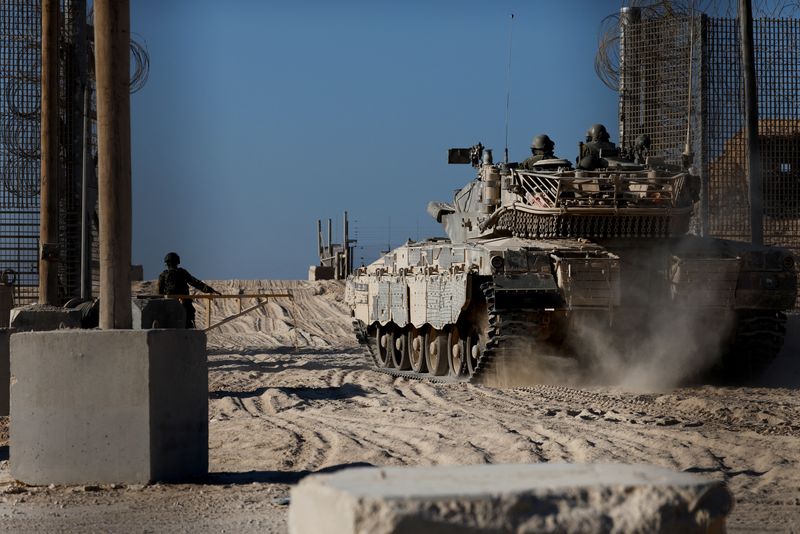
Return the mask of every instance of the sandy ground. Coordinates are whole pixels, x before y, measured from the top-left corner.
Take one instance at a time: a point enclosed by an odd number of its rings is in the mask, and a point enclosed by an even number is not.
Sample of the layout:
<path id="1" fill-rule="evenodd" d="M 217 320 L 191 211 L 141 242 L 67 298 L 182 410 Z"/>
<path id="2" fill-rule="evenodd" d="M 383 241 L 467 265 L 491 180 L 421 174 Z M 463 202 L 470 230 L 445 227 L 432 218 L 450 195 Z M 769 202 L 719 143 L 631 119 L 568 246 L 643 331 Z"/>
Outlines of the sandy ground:
<path id="1" fill-rule="evenodd" d="M 759 381 L 745 387 L 702 386 L 647 393 L 610 389 L 545 386 L 509 390 L 467 385 L 438 385 L 380 374 L 366 367 L 364 354 L 351 338 L 348 311 L 342 302 L 342 287 L 334 282 L 210 282 L 224 293 L 293 290 L 294 301 L 275 301 L 210 333 L 208 340 L 209 368 L 210 476 L 202 484 L 180 485 L 27 488 L 13 482 L 8 475 L 7 418 L 0 422 L 0 531 L 285 532 L 289 488 L 307 474 L 352 465 L 413 465 L 567 461 L 647 463 L 726 480 L 737 502 L 728 524 L 730 532 L 800 532 L 800 362 L 800 324 L 796 316 L 790 322 L 790 338 L 780 358 Z M 238 300 L 214 307 L 215 320 L 238 311 Z"/>

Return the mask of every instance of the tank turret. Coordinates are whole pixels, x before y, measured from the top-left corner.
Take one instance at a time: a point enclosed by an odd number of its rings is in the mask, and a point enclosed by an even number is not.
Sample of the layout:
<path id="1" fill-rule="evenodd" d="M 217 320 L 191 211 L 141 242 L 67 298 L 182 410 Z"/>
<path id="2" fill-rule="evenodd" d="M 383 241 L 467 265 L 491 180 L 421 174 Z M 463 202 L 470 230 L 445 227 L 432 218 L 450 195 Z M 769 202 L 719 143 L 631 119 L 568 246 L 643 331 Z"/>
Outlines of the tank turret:
<path id="1" fill-rule="evenodd" d="M 698 178 L 681 169 L 664 165 L 662 160 L 650 158 L 640 165 L 621 157 L 615 148 L 615 158 L 603 159 L 603 168 L 593 170 L 573 169 L 569 161 L 557 158 L 540 160 L 529 170 L 518 169 L 513 165 L 477 164 L 477 177 L 456 193 L 452 203 L 430 202 L 427 210 L 442 225 L 450 239 L 456 244 L 476 237 L 511 236 L 526 238 L 591 237 L 605 238 L 618 237 L 656 238 L 682 235 L 687 232 L 698 191 Z M 448 161 L 452 163 L 466 163 L 466 158 L 458 159 L 454 154 L 474 153 L 483 150 L 482 144 L 468 149 L 451 149 Z"/>

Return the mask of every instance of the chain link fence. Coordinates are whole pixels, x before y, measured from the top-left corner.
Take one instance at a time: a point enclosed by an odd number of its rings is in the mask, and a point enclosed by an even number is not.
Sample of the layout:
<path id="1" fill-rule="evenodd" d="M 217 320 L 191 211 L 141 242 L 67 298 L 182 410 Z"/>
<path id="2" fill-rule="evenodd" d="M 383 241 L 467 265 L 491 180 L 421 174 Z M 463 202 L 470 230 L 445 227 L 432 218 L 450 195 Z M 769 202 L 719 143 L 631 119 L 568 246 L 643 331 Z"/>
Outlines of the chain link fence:
<path id="1" fill-rule="evenodd" d="M 700 203 L 692 225 L 694 233 L 745 241 L 750 241 L 747 157 L 744 128 L 744 92 L 741 67 L 738 22 L 730 18 L 711 18 L 704 15 L 643 18 L 636 9 L 623 11 L 620 17 L 619 58 L 618 63 L 620 141 L 623 147 L 629 147 L 639 134 L 647 134 L 652 138 L 651 155 L 662 157 L 669 163 L 681 164 L 683 153 L 690 152 L 703 184 Z M 754 34 L 758 90 L 759 126 L 764 178 L 764 210 L 763 219 L 765 243 L 789 248 L 800 258 L 800 22 L 796 19 L 755 19 Z"/>
<path id="2" fill-rule="evenodd" d="M 15 303 L 34 302 L 38 297 L 38 269 L 40 185 L 40 71 L 41 13 L 39 3 L 26 0 L 4 0 L 0 5 L 0 181 L 0 270 L 12 271 L 15 279 Z"/>
<path id="3" fill-rule="evenodd" d="M 38 275 L 40 204 L 41 4 L 39 0 L 1 0 L 0 5 L 0 271 L 9 271 L 9 279 L 14 281 L 14 295 L 16 305 L 38 301 Z M 84 85 L 87 79 L 88 58 L 86 44 L 86 0 L 62 0 L 60 7 L 59 56 L 59 133 L 58 220 L 60 253 L 58 275 L 59 297 L 63 301 L 80 294 L 80 262 L 84 111 Z"/>

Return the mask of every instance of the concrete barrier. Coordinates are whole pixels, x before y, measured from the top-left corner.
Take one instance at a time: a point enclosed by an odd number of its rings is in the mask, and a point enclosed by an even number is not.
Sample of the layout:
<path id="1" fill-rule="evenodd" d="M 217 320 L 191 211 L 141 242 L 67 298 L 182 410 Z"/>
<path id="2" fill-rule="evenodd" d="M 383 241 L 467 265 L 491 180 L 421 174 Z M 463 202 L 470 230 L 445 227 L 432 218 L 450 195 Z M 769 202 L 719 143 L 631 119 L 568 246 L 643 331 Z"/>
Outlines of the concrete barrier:
<path id="1" fill-rule="evenodd" d="M 9 328 L 10 313 L 13 308 L 13 286 L 2 282 L 2 276 L 0 273 L 0 328 Z"/>
<path id="2" fill-rule="evenodd" d="M 167 328 L 186 328 L 186 312 L 181 303 L 175 299 L 132 299 L 132 323 L 134 329 Z"/>
<path id="3" fill-rule="evenodd" d="M 208 389 L 205 333 L 194 330 L 70 330 L 12 334 L 10 343 L 11 363 L 11 385 L 10 472 L 14 478 L 28 484 L 142 484 L 158 480 L 177 481 L 206 475 L 208 466 Z"/>
<path id="4" fill-rule="evenodd" d="M 18 331 L 47 331 L 68 328 L 81 328 L 81 311 L 77 309 L 67 309 L 55 306 L 39 305 L 34 305 L 12 308 L 10 315 L 10 323 L 11 327 Z"/>
<path id="5" fill-rule="evenodd" d="M 10 369 L 9 346 L 9 338 L 13 330 L 6 328 L 0 328 L 0 416 L 9 416 L 9 405 Z"/>
<path id="6" fill-rule="evenodd" d="M 423 467 L 354 468 L 327 475 L 311 475 L 292 490 L 289 517 L 289 534 L 327 533 L 332 534 L 409 534 L 539 532 L 629 532 L 668 533 L 724 532 L 725 518 L 732 508 L 732 497 L 723 484 L 693 475 L 650 466 L 603 464 L 527 464 Z"/>

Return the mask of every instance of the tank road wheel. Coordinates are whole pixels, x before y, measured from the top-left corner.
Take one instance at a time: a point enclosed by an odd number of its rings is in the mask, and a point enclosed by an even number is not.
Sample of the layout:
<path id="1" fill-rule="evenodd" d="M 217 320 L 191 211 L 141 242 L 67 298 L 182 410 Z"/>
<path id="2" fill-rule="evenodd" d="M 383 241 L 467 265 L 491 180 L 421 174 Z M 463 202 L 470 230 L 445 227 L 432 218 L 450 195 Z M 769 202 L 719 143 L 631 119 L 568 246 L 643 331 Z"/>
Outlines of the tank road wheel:
<path id="1" fill-rule="evenodd" d="M 393 363 L 392 358 L 392 348 L 394 345 L 394 338 L 392 326 L 388 324 L 384 326 L 378 325 L 377 328 L 375 346 L 375 355 L 376 363 L 379 367 L 388 368 L 392 367 Z"/>
<path id="2" fill-rule="evenodd" d="M 466 373 L 466 345 L 461 335 L 458 327 L 454 326 L 448 331 L 448 353 L 449 375 L 453 377 L 464 377 Z"/>
<path id="3" fill-rule="evenodd" d="M 411 369 L 410 356 L 409 352 L 408 337 L 407 333 L 403 332 L 397 332 L 393 337 L 393 342 L 391 354 L 393 366 L 397 369 L 402 370 L 407 370 Z"/>
<path id="4" fill-rule="evenodd" d="M 449 368 L 448 359 L 448 337 L 447 332 L 442 330 L 430 329 L 427 336 L 428 348 L 426 356 L 426 360 L 428 372 L 436 376 L 443 376 L 447 374 Z"/>
<path id="5" fill-rule="evenodd" d="M 426 360 L 427 346 L 424 332 L 411 325 L 407 334 L 407 343 L 411 367 L 414 372 L 419 373 L 423 373 L 427 372 L 427 364 Z"/>
<path id="6" fill-rule="evenodd" d="M 465 341 L 466 357 L 467 370 L 470 376 L 474 374 L 477 368 L 478 362 L 485 348 L 485 345 L 476 328 L 472 327 Z"/>

